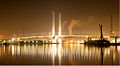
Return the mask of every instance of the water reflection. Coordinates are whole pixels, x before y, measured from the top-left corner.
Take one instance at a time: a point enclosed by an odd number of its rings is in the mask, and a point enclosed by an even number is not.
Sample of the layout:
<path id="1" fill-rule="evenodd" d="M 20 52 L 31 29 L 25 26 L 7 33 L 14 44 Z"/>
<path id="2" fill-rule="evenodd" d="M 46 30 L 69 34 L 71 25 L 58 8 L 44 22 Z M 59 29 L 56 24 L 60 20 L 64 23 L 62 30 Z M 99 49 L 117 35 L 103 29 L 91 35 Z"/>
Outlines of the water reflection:
<path id="1" fill-rule="evenodd" d="M 21 46 L 19 45 L 15 45 L 3 46 L 5 45 L 0 46 L 0 64 L 76 64 L 74 65 L 79 64 L 119 64 L 120 47 L 120 46 L 111 46 L 107 48 L 96 47 L 92 46 L 87 46 L 83 44 L 65 44 L 59 43 L 61 44 L 50 44 L 36 45 L 38 44 L 26 45 L 26 44 Z M 61 41 L 60 39 L 59 41 Z"/>

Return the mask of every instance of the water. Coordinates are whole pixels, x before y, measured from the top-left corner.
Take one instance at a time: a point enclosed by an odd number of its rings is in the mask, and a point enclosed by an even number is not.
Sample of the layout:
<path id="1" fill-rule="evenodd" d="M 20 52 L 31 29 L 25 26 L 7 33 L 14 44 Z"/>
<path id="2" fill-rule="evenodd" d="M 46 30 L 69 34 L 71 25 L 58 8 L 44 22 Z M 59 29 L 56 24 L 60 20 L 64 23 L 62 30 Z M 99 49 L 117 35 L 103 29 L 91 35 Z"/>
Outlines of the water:
<path id="1" fill-rule="evenodd" d="M 31 44 L 33 45 L 10 45 L 6 46 L 2 45 L 0 47 L 0 64 L 46 64 L 44 65 L 53 64 L 60 64 L 67 65 L 72 64 L 74 65 L 83 64 L 81 65 L 86 64 L 84 65 L 89 64 L 98 64 L 96 65 L 101 64 L 119 64 L 120 48 L 120 46 L 112 46 L 105 48 L 96 47 L 92 46 L 91 47 L 83 44 L 47 44 L 39 45 L 35 44 L 37 45 Z"/>

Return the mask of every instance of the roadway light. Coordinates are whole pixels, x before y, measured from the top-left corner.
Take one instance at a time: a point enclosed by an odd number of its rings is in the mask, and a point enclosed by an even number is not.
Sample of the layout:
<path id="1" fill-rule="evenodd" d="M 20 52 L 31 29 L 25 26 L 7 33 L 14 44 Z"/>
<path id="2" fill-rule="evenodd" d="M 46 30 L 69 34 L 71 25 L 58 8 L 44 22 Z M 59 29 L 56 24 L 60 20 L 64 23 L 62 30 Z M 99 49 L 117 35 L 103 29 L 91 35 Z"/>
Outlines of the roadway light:
<path id="1" fill-rule="evenodd" d="M 5 41 L 4 39 L 3 43 L 7 42 Z"/>
<path id="2" fill-rule="evenodd" d="M 38 43 L 38 41 L 35 42 Z"/>
<path id="3" fill-rule="evenodd" d="M 23 42 L 26 43 L 26 41 Z"/>
<path id="4" fill-rule="evenodd" d="M 17 38 L 18 42 L 20 39 L 21 38 Z"/>
<path id="5" fill-rule="evenodd" d="M 14 39 L 16 38 L 12 38 L 12 41 L 16 40 Z"/>
<path id="6" fill-rule="evenodd" d="M 34 43 L 34 41 L 31 42 Z"/>
<path id="7" fill-rule="evenodd" d="M 85 36 L 88 38 L 90 36 Z"/>
<path id="8" fill-rule="evenodd" d="M 7 41 L 10 42 L 11 42 L 11 40 Z"/>
<path id="9" fill-rule="evenodd" d="M 115 40 L 112 40 L 113 43 L 115 43 Z"/>
<path id="10" fill-rule="evenodd" d="M 81 43 L 84 43 L 83 39 L 82 41 L 81 39 Z"/>
<path id="11" fill-rule="evenodd" d="M 79 44 L 80 42 L 78 39 L 77 43 Z"/>

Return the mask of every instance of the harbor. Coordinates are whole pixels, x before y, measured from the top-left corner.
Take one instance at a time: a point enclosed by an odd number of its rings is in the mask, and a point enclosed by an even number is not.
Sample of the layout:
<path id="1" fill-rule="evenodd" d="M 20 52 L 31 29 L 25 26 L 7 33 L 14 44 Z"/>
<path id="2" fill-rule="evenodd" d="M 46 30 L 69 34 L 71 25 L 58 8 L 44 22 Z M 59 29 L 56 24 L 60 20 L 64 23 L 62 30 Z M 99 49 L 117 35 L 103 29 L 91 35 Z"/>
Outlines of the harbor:
<path id="1" fill-rule="evenodd" d="M 120 17 L 119 13 L 120 11 L 119 7 L 120 1 L 118 0 L 0 0 L 0 65 L 50 65 L 54 66 L 59 65 L 59 66 L 66 65 L 114 65 L 120 65 L 120 21 L 119 17 Z"/>

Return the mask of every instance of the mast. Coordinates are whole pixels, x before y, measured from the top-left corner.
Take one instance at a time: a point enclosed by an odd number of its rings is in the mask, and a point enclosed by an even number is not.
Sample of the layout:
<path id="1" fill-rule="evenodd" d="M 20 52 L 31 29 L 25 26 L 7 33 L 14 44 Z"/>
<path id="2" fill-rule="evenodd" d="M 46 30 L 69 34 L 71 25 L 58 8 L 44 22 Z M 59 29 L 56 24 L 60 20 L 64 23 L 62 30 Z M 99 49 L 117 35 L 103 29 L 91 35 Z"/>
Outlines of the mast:
<path id="1" fill-rule="evenodd" d="M 99 24 L 101 34 L 100 38 L 101 38 L 102 41 L 103 39 L 103 35 L 102 28 L 102 24 Z"/>
<path id="2" fill-rule="evenodd" d="M 113 35 L 113 25 L 112 20 L 113 22 L 112 16 L 111 14 L 110 19 L 110 35 Z"/>

